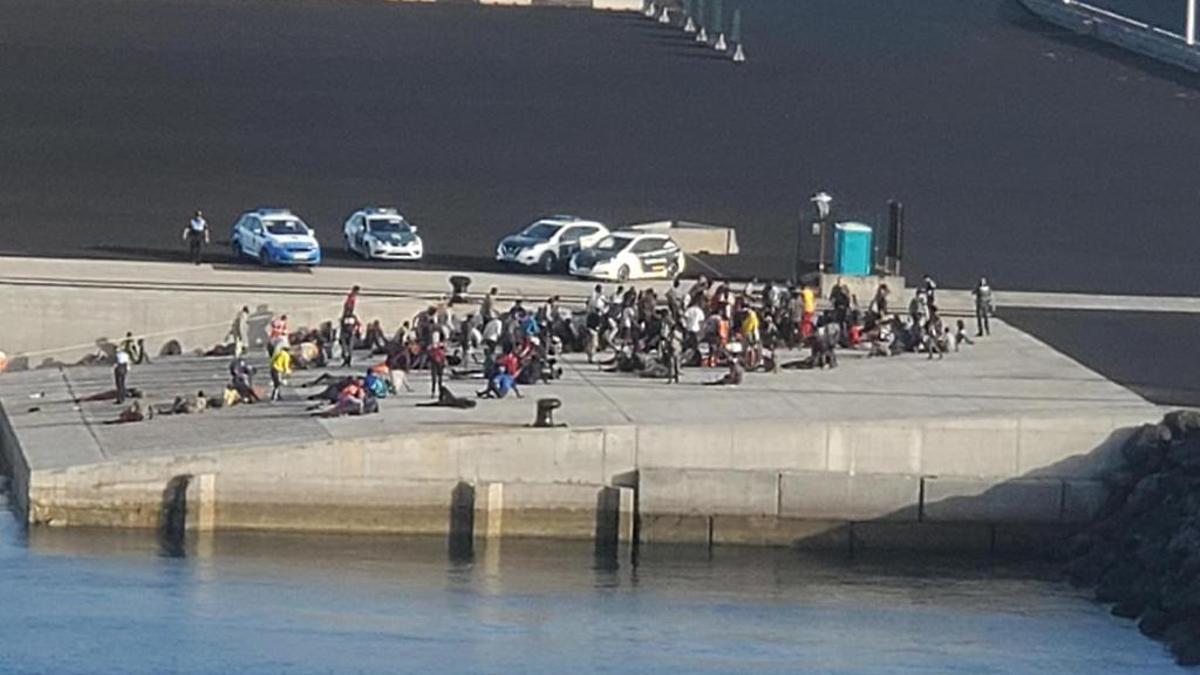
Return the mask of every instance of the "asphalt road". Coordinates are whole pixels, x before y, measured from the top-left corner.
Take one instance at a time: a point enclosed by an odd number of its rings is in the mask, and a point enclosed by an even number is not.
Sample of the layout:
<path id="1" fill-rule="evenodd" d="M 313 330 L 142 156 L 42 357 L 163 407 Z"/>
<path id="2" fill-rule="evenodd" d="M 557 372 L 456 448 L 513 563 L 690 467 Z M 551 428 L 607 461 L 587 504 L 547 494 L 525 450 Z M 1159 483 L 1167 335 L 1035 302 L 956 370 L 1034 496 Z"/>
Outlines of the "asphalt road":
<path id="1" fill-rule="evenodd" d="M 181 255 L 180 231 L 190 211 L 203 206 L 222 235 L 239 211 L 264 204 L 292 206 L 334 244 L 343 217 L 362 203 L 397 204 L 424 229 L 428 249 L 442 261 L 488 257 L 498 236 L 541 213 L 572 212 L 617 223 L 670 216 L 737 225 L 745 254 L 736 267 L 774 276 L 790 270 L 798 211 L 818 188 L 833 193 L 838 217 L 879 221 L 888 197 L 903 198 L 909 210 L 909 273 L 935 272 L 943 283 L 964 285 L 983 273 L 1005 288 L 1200 293 L 1200 278 L 1185 255 L 1197 242 L 1200 91 L 1196 79 L 1042 25 L 1009 1 L 746 0 L 745 35 L 751 62 L 741 68 L 640 17 L 575 10 L 400 4 L 369 0 L 0 0 L 0 252 L 164 258 Z"/>

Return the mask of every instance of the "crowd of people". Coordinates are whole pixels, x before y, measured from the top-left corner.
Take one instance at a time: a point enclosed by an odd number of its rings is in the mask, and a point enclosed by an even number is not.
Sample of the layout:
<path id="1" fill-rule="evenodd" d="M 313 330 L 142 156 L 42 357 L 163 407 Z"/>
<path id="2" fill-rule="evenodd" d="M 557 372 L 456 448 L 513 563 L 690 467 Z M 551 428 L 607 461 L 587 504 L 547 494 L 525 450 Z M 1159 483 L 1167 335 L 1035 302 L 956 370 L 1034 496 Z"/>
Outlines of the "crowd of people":
<path id="1" fill-rule="evenodd" d="M 719 374 L 702 378 L 703 385 L 740 385 L 746 372 L 837 368 L 840 350 L 862 350 L 871 358 L 917 352 L 938 359 L 975 342 L 961 318 L 951 327 L 939 308 L 937 283 L 927 275 L 899 312 L 887 284 L 881 284 L 865 304 L 840 279 L 823 299 L 814 286 L 753 282 L 735 285 L 702 277 L 687 284 L 678 279 L 662 294 L 652 289 L 621 285 L 610 291 L 597 283 L 581 307 L 569 307 L 556 295 L 531 308 L 518 299 L 502 307 L 498 288 L 491 288 L 477 304 L 436 303 L 390 332 L 378 320 L 366 323 L 359 318 L 360 287 L 351 288 L 337 320 L 293 331 L 285 314 L 273 317 L 265 329 L 269 391 L 256 388 L 256 370 L 246 355 L 251 341 L 249 307 L 243 307 L 232 322 L 224 343 L 208 353 L 229 356 L 229 381 L 223 394 L 200 404 L 193 398 L 177 398 L 171 412 L 196 412 L 207 408 L 282 400 L 296 370 L 324 370 L 291 389 L 303 389 L 311 414 L 325 418 L 378 412 L 380 400 L 412 389 L 409 376 L 416 371 L 428 372 L 430 405 L 464 409 L 476 406 L 476 400 L 524 396 L 520 388 L 551 382 L 563 377 L 562 355 L 577 351 L 598 369 L 679 384 L 684 368 L 708 368 Z M 994 305 L 988 280 L 982 279 L 973 291 L 977 338 L 989 334 Z M 114 370 L 118 401 L 123 401 L 131 354 L 119 348 Z M 472 381 L 474 400 L 454 394 L 450 386 Z M 369 366 L 355 371 L 355 362 L 365 358 Z"/>

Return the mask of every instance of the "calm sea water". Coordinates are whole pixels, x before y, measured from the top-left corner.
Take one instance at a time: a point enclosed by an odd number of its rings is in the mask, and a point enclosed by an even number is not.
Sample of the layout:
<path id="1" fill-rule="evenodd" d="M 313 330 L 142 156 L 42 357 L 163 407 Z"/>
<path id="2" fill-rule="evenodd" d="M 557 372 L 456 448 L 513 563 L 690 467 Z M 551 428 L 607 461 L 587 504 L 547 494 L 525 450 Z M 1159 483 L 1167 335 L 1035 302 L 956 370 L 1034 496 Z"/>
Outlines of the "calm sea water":
<path id="1" fill-rule="evenodd" d="M 180 673 L 613 672 L 668 673 L 775 671 L 823 673 L 1158 673 L 1176 670 L 1161 648 L 1059 581 L 1051 568 L 966 561 L 905 559 L 847 560 L 781 551 L 648 548 L 632 566 L 626 553 L 598 559 L 586 544 L 514 542 L 451 557 L 444 542 L 431 539 L 230 534 L 188 541 L 184 557 L 165 556 L 153 535 L 91 531 L 24 531 L 7 511 L 0 518 L 0 600 L 6 612 L 0 628 L 0 673 Z"/>

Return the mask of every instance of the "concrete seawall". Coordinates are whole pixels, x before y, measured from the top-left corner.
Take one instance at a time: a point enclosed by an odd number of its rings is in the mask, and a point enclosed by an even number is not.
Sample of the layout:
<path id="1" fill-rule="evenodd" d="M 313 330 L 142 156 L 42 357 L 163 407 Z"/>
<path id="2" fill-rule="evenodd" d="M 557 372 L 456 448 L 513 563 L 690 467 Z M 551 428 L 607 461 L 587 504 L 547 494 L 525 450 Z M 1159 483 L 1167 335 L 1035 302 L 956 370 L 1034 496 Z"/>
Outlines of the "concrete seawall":
<path id="1" fill-rule="evenodd" d="M 832 548 L 863 547 L 1013 550 L 1039 546 L 1090 518 L 1106 495 L 1098 477 L 1133 425 L 1150 419 L 1145 414 L 840 424 L 782 423 L 774 425 L 626 426 L 568 429 L 459 430 L 135 459 L 23 472 L 23 455 L 10 436 L 3 446 L 17 486 L 28 485 L 28 522 L 37 525 L 158 527 L 172 481 L 186 476 L 187 526 L 197 528 L 453 534 L 456 508 L 472 511 L 474 536 L 533 536 L 675 543 L 781 545 Z"/>

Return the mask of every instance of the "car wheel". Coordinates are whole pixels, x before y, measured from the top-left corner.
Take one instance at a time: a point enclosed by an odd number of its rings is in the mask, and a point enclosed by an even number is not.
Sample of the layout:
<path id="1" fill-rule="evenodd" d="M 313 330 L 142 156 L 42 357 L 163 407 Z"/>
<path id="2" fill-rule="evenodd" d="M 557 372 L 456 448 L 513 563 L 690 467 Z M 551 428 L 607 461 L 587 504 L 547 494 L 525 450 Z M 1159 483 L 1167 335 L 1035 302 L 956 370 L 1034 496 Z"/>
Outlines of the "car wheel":
<path id="1" fill-rule="evenodd" d="M 630 270 L 628 265 L 622 265 L 618 270 L 617 274 L 617 278 L 618 282 L 625 282 L 629 280 Z"/>
<path id="2" fill-rule="evenodd" d="M 679 272 L 679 265 L 677 261 L 672 261 L 669 265 L 667 269 L 667 278 L 673 280 L 678 276 Z"/>
<path id="3" fill-rule="evenodd" d="M 543 273 L 550 274 L 556 271 L 557 264 L 557 260 L 555 255 L 551 253 L 545 253 L 539 260 L 539 268 Z"/>
<path id="4" fill-rule="evenodd" d="M 231 242 L 232 255 L 235 261 L 241 258 L 243 254 L 242 248 L 239 240 L 235 238 Z"/>
<path id="5" fill-rule="evenodd" d="M 258 258 L 259 262 L 262 266 L 266 267 L 270 265 L 270 261 L 269 256 L 267 252 L 267 248 L 265 246 L 260 249 Z"/>

